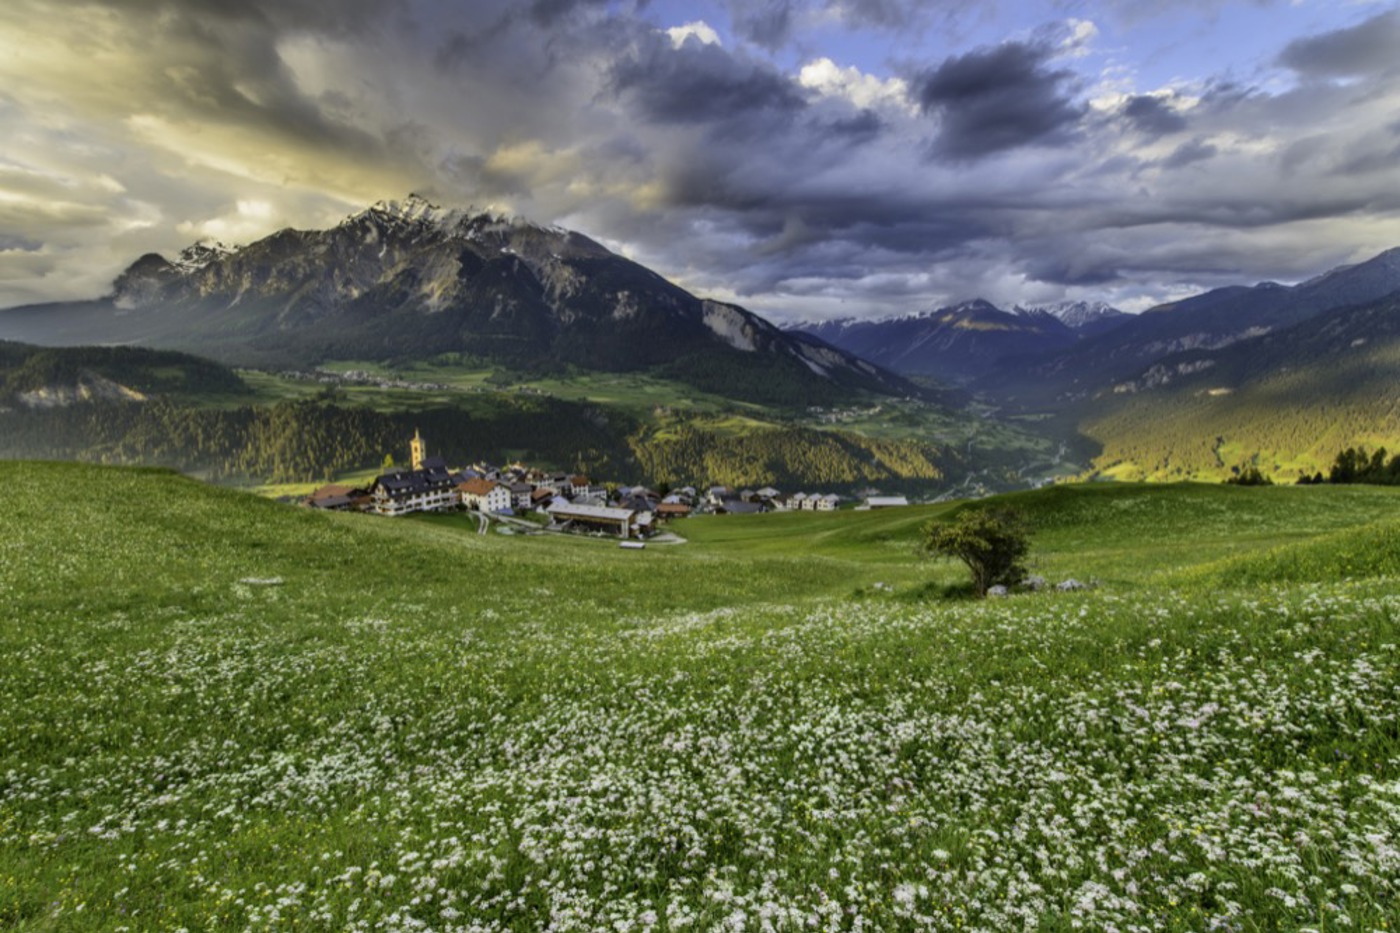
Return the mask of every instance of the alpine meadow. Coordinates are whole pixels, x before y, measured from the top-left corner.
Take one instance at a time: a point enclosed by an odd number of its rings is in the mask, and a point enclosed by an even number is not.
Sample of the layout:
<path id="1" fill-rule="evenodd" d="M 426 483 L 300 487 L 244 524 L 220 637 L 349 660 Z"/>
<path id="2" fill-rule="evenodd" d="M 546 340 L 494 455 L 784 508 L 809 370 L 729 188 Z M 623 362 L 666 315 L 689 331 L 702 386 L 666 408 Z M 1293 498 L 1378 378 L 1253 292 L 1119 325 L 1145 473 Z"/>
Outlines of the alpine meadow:
<path id="1" fill-rule="evenodd" d="M 224 0 L 4 0 L 0 16 L 0 932 L 81 933 L 1400 933 L 1400 0 L 961 0 Z"/>
<path id="2" fill-rule="evenodd" d="M 1034 571 L 1100 579 L 1098 589 L 986 601 L 930 599 L 928 590 L 960 579 L 952 562 L 928 568 L 915 553 L 920 523 L 966 504 L 858 514 L 695 518 L 685 525 L 691 543 L 633 553 L 587 539 L 485 535 L 451 516 L 389 521 L 295 509 L 159 472 L 29 462 L 2 467 L 12 504 L 4 544 L 3 800 L 0 915 L 10 929 L 850 929 L 1211 929 L 1386 928 L 1396 920 L 1400 783 L 1400 524 L 1400 490 L 1375 487 L 1080 486 L 1012 496 L 1035 525 Z"/>

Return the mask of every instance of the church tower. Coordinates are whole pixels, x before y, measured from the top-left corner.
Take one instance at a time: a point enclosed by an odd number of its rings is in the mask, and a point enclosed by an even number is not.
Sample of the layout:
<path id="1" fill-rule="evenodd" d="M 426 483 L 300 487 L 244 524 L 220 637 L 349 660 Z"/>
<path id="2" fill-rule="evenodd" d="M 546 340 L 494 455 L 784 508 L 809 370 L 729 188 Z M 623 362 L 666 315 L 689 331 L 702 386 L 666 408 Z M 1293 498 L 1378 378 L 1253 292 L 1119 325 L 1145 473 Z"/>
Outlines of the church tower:
<path id="1" fill-rule="evenodd" d="M 417 429 L 415 429 L 415 435 L 411 442 L 411 461 L 413 470 L 421 470 L 423 467 L 423 462 L 426 458 L 426 443 Z"/>

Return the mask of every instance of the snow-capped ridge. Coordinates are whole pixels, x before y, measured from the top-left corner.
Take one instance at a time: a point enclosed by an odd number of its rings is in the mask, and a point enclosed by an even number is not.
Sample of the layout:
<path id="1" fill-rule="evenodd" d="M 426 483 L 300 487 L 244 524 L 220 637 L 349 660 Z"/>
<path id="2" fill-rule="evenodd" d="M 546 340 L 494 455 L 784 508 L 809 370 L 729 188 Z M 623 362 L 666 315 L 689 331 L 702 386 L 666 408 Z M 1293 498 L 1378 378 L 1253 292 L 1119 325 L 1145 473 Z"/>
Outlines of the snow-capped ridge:
<path id="1" fill-rule="evenodd" d="M 181 272 L 194 272 L 202 269 L 214 262 L 236 253 L 243 247 L 230 245 L 215 239 L 201 239 L 182 250 L 171 264 Z"/>
<path id="2" fill-rule="evenodd" d="M 379 200 L 364 211 L 354 214 L 347 218 L 346 223 L 354 223 L 367 216 L 374 216 L 405 225 L 436 227 L 445 231 L 455 226 L 465 215 L 460 211 L 442 207 L 415 193 L 411 193 L 402 200 Z"/>
<path id="3" fill-rule="evenodd" d="M 950 305 L 930 307 L 919 311 L 888 314 L 876 317 L 844 317 L 840 318 L 793 321 L 784 325 L 784 329 L 792 331 L 816 328 L 846 328 L 903 323 L 932 319 L 937 316 L 948 313 L 964 313 L 976 311 L 986 311 L 1001 312 L 999 308 L 987 300 L 980 298 L 974 298 Z"/>
<path id="4" fill-rule="evenodd" d="M 1067 300 L 1043 305 L 1024 306 L 1016 305 L 1011 312 L 1020 316 L 1031 317 L 1044 314 L 1051 316 L 1067 326 L 1077 330 L 1106 320 L 1125 317 L 1127 313 L 1103 301 L 1071 301 Z"/>

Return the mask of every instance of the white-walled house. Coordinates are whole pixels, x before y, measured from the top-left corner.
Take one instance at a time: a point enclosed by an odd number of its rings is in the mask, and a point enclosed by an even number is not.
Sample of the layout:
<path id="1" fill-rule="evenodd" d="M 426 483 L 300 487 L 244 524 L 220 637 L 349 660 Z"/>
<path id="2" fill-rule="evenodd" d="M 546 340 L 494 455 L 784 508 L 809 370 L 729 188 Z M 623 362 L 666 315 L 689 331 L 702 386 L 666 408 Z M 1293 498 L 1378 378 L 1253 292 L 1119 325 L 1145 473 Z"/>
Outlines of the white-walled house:
<path id="1" fill-rule="evenodd" d="M 457 492 L 461 505 L 466 508 L 486 513 L 506 512 L 511 510 L 513 501 L 512 491 L 509 486 L 486 479 L 470 479 L 457 486 Z"/>

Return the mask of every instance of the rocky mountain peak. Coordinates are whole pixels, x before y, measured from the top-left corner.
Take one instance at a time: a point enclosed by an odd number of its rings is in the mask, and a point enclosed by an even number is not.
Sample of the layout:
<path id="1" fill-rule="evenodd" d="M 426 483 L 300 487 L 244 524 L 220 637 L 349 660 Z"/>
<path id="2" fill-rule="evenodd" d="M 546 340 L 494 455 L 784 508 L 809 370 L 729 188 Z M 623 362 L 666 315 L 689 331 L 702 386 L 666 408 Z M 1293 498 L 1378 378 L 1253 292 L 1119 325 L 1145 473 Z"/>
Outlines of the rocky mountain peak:
<path id="1" fill-rule="evenodd" d="M 445 208 L 414 192 L 402 199 L 378 201 L 365 210 L 349 216 L 341 226 L 352 225 L 366 219 L 374 219 L 394 225 L 435 227 L 445 231 L 455 226 L 463 218 L 463 212 Z"/>
<path id="2" fill-rule="evenodd" d="M 327 230 L 282 230 L 240 248 L 205 240 L 184 250 L 173 264 L 155 254 L 142 257 L 119 277 L 106 305 L 122 313 L 100 321 L 94 337 L 200 351 L 229 361 L 305 365 L 329 359 L 415 358 L 458 352 L 514 366 L 571 366 L 609 371 L 660 369 L 670 378 L 757 398 L 836 398 L 851 390 L 917 396 L 918 387 L 808 336 L 794 338 L 741 307 L 703 300 L 578 232 L 489 211 L 449 209 L 413 194 L 400 200 L 378 202 Z"/>
<path id="3" fill-rule="evenodd" d="M 1020 316 L 1035 317 L 1049 315 L 1072 329 L 1078 330 L 1107 321 L 1127 317 L 1126 313 L 1103 301 L 1070 301 L 1069 300 L 1042 305 L 1026 306 L 1016 306 L 1012 311 Z"/>
<path id="4" fill-rule="evenodd" d="M 229 245 L 214 239 L 202 239 L 183 249 L 172 264 L 177 269 L 183 272 L 193 272 L 204 268 L 212 263 L 237 252 L 239 247 Z"/>

